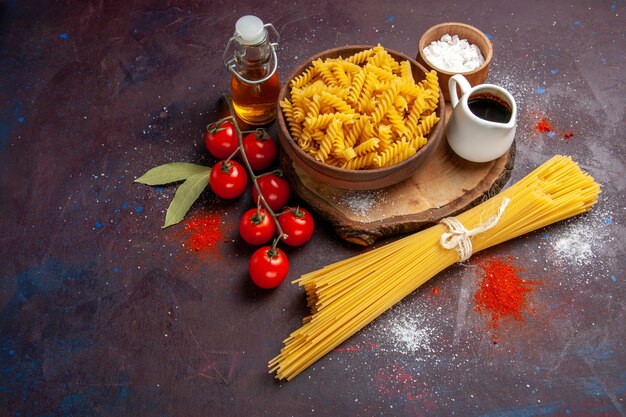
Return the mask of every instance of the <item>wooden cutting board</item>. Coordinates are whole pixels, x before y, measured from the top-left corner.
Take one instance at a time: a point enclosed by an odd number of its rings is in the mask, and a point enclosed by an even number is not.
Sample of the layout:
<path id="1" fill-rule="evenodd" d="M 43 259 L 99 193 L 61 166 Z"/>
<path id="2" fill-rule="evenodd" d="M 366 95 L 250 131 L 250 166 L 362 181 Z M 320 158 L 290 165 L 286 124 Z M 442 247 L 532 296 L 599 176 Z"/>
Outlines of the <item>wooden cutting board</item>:
<path id="1" fill-rule="evenodd" d="M 430 159 L 424 163 L 412 177 L 398 184 L 382 189 L 367 191 L 346 190 L 326 185 L 315 180 L 297 167 L 283 155 L 281 159 L 281 168 L 289 180 L 297 195 L 310 205 L 311 209 L 332 224 L 336 232 L 342 239 L 359 245 L 368 246 L 380 238 L 417 231 L 433 224 L 445 217 L 457 214 L 470 208 L 499 192 L 508 180 L 514 165 L 515 153 L 515 144 L 511 147 L 510 151 L 495 161 L 484 163 L 468 162 L 454 154 L 444 137 Z M 449 120 L 450 109 L 445 120 Z"/>

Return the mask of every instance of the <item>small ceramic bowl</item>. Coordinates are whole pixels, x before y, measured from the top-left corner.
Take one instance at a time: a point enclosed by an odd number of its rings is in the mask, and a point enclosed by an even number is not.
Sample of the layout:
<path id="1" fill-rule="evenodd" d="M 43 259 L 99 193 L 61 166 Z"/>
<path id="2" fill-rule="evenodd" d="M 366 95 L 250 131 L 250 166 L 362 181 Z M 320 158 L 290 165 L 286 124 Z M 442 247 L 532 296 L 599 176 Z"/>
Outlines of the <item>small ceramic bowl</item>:
<path id="1" fill-rule="evenodd" d="M 385 168 L 354 170 L 336 167 L 320 162 L 301 149 L 291 135 L 284 115 L 279 106 L 277 117 L 279 141 L 283 149 L 294 164 L 318 182 L 339 188 L 354 190 L 369 190 L 382 188 L 396 184 L 412 176 L 419 167 L 432 153 L 443 136 L 445 121 L 445 102 L 440 89 L 439 96 L 439 104 L 436 113 L 440 120 L 429 133 L 426 144 L 419 149 L 413 156 L 397 164 Z M 324 51 L 308 59 L 296 68 L 284 82 L 279 95 L 279 102 L 290 95 L 291 90 L 290 85 L 291 80 L 304 72 L 312 62 L 318 59 L 323 60 L 327 58 L 347 57 L 364 50 L 372 48 L 372 46 L 359 45 L 340 47 Z M 415 82 L 425 79 L 426 69 L 413 59 L 401 53 L 392 50 L 386 49 L 397 61 L 409 60 Z"/>
<path id="2" fill-rule="evenodd" d="M 466 39 L 470 44 L 474 44 L 480 49 L 485 61 L 481 66 L 472 71 L 462 73 L 469 82 L 472 87 L 476 85 L 484 83 L 489 73 L 489 67 L 493 54 L 493 48 L 491 43 L 487 36 L 481 31 L 473 26 L 462 23 L 450 22 L 436 25 L 428 29 L 422 36 L 418 45 L 418 50 L 417 61 L 421 64 L 428 70 L 433 69 L 437 71 L 440 84 L 445 100 L 450 100 L 448 88 L 448 80 L 456 73 L 443 70 L 436 67 L 427 60 L 424 54 L 424 49 L 434 41 L 440 40 L 443 35 L 447 34 L 451 36 L 457 35 L 461 39 Z"/>

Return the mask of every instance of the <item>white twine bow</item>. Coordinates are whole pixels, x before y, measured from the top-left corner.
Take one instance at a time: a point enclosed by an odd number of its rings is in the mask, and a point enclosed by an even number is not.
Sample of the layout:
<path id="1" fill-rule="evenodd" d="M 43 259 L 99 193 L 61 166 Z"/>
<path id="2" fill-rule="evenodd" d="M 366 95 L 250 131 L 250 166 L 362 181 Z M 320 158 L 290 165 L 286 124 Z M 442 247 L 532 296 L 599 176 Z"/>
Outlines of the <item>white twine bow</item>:
<path id="1" fill-rule="evenodd" d="M 494 227 L 499 221 L 510 201 L 510 198 L 504 198 L 496 215 L 490 217 L 486 222 L 471 230 L 466 229 L 464 225 L 454 217 L 446 217 L 439 222 L 444 224 L 449 228 L 449 232 L 443 233 L 440 239 L 440 245 L 447 249 L 456 249 L 461 258 L 459 262 L 469 259 L 473 252 L 471 237 L 481 233 Z"/>

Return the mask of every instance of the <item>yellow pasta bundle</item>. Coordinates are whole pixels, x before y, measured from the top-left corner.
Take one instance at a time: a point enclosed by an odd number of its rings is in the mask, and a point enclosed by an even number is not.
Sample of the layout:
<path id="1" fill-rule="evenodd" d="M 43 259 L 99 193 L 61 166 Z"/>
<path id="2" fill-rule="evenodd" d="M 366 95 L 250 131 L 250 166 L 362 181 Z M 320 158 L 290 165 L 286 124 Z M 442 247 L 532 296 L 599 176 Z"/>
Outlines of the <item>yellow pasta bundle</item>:
<path id="1" fill-rule="evenodd" d="M 290 380 L 412 292 L 432 277 L 457 261 L 467 259 L 471 254 L 556 222 L 589 211 L 597 201 L 601 189 L 591 176 L 581 170 L 569 157 L 555 156 L 506 190 L 477 206 L 455 217 L 445 219 L 439 224 L 379 248 L 333 264 L 302 276 L 296 282 L 305 288 L 312 314 L 303 320 L 303 325 L 288 337 L 279 355 L 269 362 L 270 372 L 276 372 L 276 378 Z"/>
<path id="2" fill-rule="evenodd" d="M 396 61 L 382 46 L 378 45 L 345 58 L 317 59 L 305 71 L 290 82 L 291 91 L 289 97 L 279 103 L 288 125 L 293 140 L 306 152 L 321 162 L 346 169 L 375 169 L 396 164 L 412 156 L 426 143 L 428 135 L 439 120 L 435 112 L 439 101 L 439 87 L 436 72 L 431 70 L 420 83 L 415 83 L 409 61 Z"/>

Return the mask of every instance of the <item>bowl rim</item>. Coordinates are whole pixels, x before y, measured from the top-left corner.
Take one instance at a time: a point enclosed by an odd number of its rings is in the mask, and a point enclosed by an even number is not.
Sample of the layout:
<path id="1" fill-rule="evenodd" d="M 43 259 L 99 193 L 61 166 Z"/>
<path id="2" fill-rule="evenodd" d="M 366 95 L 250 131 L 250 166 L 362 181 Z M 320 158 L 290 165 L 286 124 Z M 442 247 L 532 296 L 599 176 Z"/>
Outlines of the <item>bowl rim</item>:
<path id="1" fill-rule="evenodd" d="M 438 142 L 434 140 L 427 140 L 426 144 L 419 149 L 414 155 L 396 164 L 387 167 L 358 170 L 352 169 L 348 169 L 326 164 L 317 160 L 307 153 L 302 150 L 295 141 L 292 136 L 280 105 L 278 105 L 277 120 L 279 125 L 279 129 L 290 143 L 289 147 L 307 160 L 320 167 L 327 172 L 324 176 L 329 176 L 328 172 L 343 175 L 353 175 L 366 174 L 370 175 L 379 174 L 383 177 L 393 173 L 401 167 L 408 165 L 424 153 Z M 311 63 L 317 59 L 331 55 L 340 53 L 342 51 L 350 49 L 360 49 L 364 50 L 374 48 L 374 45 L 346 45 L 344 46 L 332 48 L 318 53 L 309 58 L 303 63 L 297 66 L 290 74 L 281 88 L 278 99 L 279 102 L 286 98 L 291 90 L 290 81 L 302 73 Z M 428 138 L 442 137 L 443 133 L 441 131 L 445 117 L 445 100 L 441 86 L 439 84 L 439 104 L 436 111 L 440 120 L 429 133 Z M 426 74 L 430 71 L 414 59 L 403 53 L 395 50 L 384 47 L 386 51 L 399 56 L 408 61 Z"/>
<path id="2" fill-rule="evenodd" d="M 476 27 L 462 22 L 444 22 L 439 24 L 432 26 L 425 31 L 420 38 L 418 45 L 418 52 L 421 58 L 429 65 L 438 72 L 447 75 L 463 74 L 464 75 L 479 73 L 489 66 L 493 56 L 493 46 L 490 40 L 486 35 L 486 34 Z M 426 36 L 444 26 L 454 26 L 463 27 L 474 32 L 485 41 L 487 48 L 487 53 L 481 49 L 485 60 L 483 64 L 475 69 L 470 71 L 462 72 L 447 71 L 439 68 L 427 59 L 423 51 L 426 46 Z"/>

